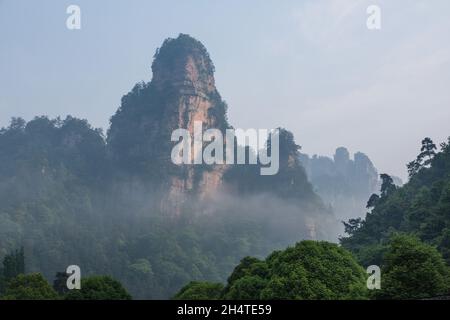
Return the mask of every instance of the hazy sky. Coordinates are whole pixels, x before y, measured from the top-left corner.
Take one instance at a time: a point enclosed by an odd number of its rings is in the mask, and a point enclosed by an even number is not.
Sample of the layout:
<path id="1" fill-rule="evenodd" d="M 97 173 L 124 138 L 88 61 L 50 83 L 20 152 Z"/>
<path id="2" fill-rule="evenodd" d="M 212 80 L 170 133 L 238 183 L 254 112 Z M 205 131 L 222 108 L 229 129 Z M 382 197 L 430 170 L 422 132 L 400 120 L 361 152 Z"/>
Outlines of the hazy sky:
<path id="1" fill-rule="evenodd" d="M 450 134 L 450 0 L 385 0 L 319 0 L 269 1 L 251 0 L 107 1 L 56 0 L 50 1 L 0 0 L 0 126 L 6 126 L 12 116 L 20 116 L 30 121 L 35 115 L 64 116 L 68 114 L 87 119 L 95 126 L 107 129 L 110 117 L 119 106 L 121 97 L 138 81 L 151 79 L 151 63 L 153 54 L 165 38 L 187 33 L 204 42 L 215 64 L 217 87 L 229 105 L 229 118 L 232 126 L 244 128 L 271 128 L 282 126 L 292 131 L 305 153 L 331 155 L 337 146 L 347 146 L 351 152 L 362 151 L 369 156 L 380 171 L 406 177 L 405 164 L 417 155 L 421 138 L 428 136 L 440 143 Z M 66 7 L 74 3 L 81 7 L 82 30 L 66 29 Z M 372 4 L 381 6 L 382 30 L 373 31 L 366 28 L 367 7 Z"/>

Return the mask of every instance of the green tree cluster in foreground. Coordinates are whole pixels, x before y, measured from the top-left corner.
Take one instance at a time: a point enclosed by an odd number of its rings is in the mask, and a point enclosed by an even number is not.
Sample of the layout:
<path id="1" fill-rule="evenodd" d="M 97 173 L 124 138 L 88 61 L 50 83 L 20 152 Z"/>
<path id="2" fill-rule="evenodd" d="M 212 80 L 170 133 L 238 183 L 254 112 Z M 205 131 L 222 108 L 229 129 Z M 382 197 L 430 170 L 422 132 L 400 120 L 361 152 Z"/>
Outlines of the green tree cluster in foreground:
<path id="1" fill-rule="evenodd" d="M 439 252 L 434 247 L 421 242 L 416 236 L 404 234 L 393 234 L 387 243 L 381 259 L 381 288 L 377 290 L 367 290 L 368 276 L 349 251 L 335 244 L 324 242 L 304 241 L 283 251 L 276 251 L 263 261 L 252 257 L 245 257 L 229 277 L 227 284 L 192 281 L 181 289 L 173 298 L 179 300 L 235 299 L 239 300 L 294 299 L 334 300 L 341 299 L 421 299 L 450 294 L 450 270 Z"/>
<path id="2" fill-rule="evenodd" d="M 3 296 L 0 297 L 1 299 L 8 300 L 55 300 L 59 298 L 56 292 L 49 284 L 40 273 L 35 273 L 26 275 L 25 274 L 21 274 L 14 278 L 9 281 L 7 285 Z"/>
<path id="3" fill-rule="evenodd" d="M 70 300 L 130 300 L 131 296 L 119 282 L 108 276 L 92 276 L 81 280 L 81 290 L 72 290 L 66 294 L 65 299 Z"/>
<path id="4" fill-rule="evenodd" d="M 450 270 L 439 252 L 433 247 L 422 242 L 414 236 L 402 234 L 392 235 L 386 251 L 383 257 L 381 290 L 375 292 L 375 297 L 381 299 L 417 299 L 428 298 L 450 294 Z"/>
<path id="5" fill-rule="evenodd" d="M 179 300 L 217 300 L 221 298 L 224 287 L 222 283 L 215 283 L 196 281 L 191 281 L 188 285 L 184 286 L 172 299 Z"/>
<path id="6" fill-rule="evenodd" d="M 325 242 L 303 241 L 282 251 L 275 251 L 264 260 L 250 257 L 244 258 L 229 277 L 226 285 L 219 294 L 220 284 L 192 282 L 184 287 L 173 299 L 195 299 L 199 296 L 203 297 L 210 292 L 209 299 L 237 299 L 241 300 L 252 299 L 367 299 L 366 278 L 365 272 L 348 251 L 335 244 Z M 216 288 L 208 292 L 207 288 Z"/>
<path id="7" fill-rule="evenodd" d="M 81 289 L 68 290 L 65 283 L 67 276 L 61 277 L 62 273 L 57 273 L 57 278 L 52 287 L 40 273 L 25 274 L 25 260 L 23 248 L 7 255 L 3 260 L 3 267 L 0 268 L 0 278 L 1 282 L 0 293 L 0 300 L 56 300 L 60 299 L 73 300 L 130 300 L 131 296 L 118 281 L 109 276 L 92 276 L 81 279 Z M 61 287 L 66 287 L 62 291 Z"/>
<path id="8" fill-rule="evenodd" d="M 118 281 L 108 276 L 93 276 L 82 279 L 81 290 L 74 289 L 63 295 L 59 295 L 55 290 L 40 273 L 35 273 L 31 274 L 21 274 L 9 281 L 4 291 L 4 294 L 0 296 L 0 300 L 57 300 L 61 299 L 70 300 L 130 300 L 131 296 Z"/>

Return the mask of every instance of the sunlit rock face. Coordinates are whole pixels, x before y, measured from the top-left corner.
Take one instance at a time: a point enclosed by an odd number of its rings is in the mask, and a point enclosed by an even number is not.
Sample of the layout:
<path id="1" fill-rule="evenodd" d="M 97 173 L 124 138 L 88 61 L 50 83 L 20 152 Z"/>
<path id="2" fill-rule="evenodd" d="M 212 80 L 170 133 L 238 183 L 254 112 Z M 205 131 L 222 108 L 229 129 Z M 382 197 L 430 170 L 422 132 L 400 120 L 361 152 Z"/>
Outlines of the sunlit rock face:
<path id="1" fill-rule="evenodd" d="M 153 76 L 151 82 L 139 84 L 127 95 L 122 100 L 122 105 L 111 120 L 111 127 L 108 134 L 108 142 L 110 154 L 120 171 L 131 173 L 142 179 L 148 179 L 156 184 L 162 197 L 160 206 L 161 210 L 177 215 L 182 211 L 183 205 L 193 194 L 203 200 L 215 194 L 221 184 L 225 165 L 212 166 L 174 165 L 170 158 L 172 146 L 171 133 L 178 128 L 188 129 L 193 137 L 194 122 L 201 122 L 204 130 L 214 128 L 223 131 L 229 127 L 226 116 L 226 106 L 215 87 L 214 67 L 207 51 L 201 43 L 190 36 L 181 34 L 178 38 L 165 40 L 161 48 L 157 50 L 152 66 Z M 192 152 L 192 159 L 197 155 Z"/>

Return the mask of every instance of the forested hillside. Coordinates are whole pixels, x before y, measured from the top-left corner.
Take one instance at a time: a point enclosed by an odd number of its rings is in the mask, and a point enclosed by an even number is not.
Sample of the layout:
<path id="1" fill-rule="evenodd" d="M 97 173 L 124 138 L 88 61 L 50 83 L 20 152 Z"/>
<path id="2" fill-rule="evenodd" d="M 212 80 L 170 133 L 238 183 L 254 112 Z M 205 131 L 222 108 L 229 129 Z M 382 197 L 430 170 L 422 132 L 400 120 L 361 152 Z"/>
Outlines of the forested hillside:
<path id="1" fill-rule="evenodd" d="M 363 264 L 379 263 L 381 259 L 387 240 L 392 233 L 398 232 L 414 234 L 425 242 L 437 247 L 449 264 L 450 260 L 450 140 L 441 144 L 439 152 L 431 139 L 427 138 L 422 141 L 419 154 L 416 159 L 408 164 L 410 179 L 403 187 L 396 187 L 389 175 L 382 175 L 382 184 L 380 194 L 373 194 L 366 205 L 369 210 L 364 220 L 356 219 L 350 221 L 345 225 L 349 236 L 340 240 L 342 245 L 355 253 Z"/>

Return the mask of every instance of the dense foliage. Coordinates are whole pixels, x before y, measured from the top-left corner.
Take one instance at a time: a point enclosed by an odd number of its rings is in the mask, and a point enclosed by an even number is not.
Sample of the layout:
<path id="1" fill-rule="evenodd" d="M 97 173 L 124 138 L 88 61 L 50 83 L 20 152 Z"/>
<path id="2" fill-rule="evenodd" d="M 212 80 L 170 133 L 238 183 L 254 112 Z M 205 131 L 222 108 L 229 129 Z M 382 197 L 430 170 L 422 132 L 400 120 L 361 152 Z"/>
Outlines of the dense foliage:
<path id="1" fill-rule="evenodd" d="M 383 299 L 417 299 L 434 297 L 450 293 L 450 270 L 443 259 L 441 254 L 433 247 L 423 243 L 413 236 L 405 235 L 394 235 L 390 240 L 385 254 L 384 255 L 383 262 L 381 291 L 376 291 L 375 297 Z"/>
<path id="2" fill-rule="evenodd" d="M 272 253 L 264 262 L 254 259 L 244 259 L 229 278 L 223 297 L 233 299 L 362 299 L 367 297 L 367 291 L 365 287 L 365 272 L 356 262 L 350 253 L 334 244 L 323 242 L 304 241 L 290 248 Z"/>
<path id="3" fill-rule="evenodd" d="M 236 267 L 228 279 L 227 284 L 220 296 L 223 299 L 237 299 L 241 300 L 256 299 L 367 299 L 368 295 L 365 272 L 348 251 L 332 243 L 309 241 L 303 241 L 282 251 L 275 251 L 264 260 L 246 256 Z M 189 284 L 174 297 L 179 297 L 192 288 L 192 284 Z M 201 283 L 201 287 L 205 288 L 218 285 Z M 217 298 L 217 291 L 213 291 L 213 295 L 208 298 Z M 195 295 L 188 295 L 189 298 L 195 299 Z"/>
<path id="4" fill-rule="evenodd" d="M 57 294 L 54 290 L 43 277 L 40 273 L 35 273 L 26 275 L 25 274 L 21 274 L 14 278 L 9 281 L 7 285 L 3 296 L 1 296 L 1 299 L 10 300 L 54 300 L 58 298 Z"/>
<path id="5" fill-rule="evenodd" d="M 123 287 L 121 283 L 108 276 L 93 276 L 82 279 L 81 284 L 81 290 L 72 290 L 66 294 L 65 299 L 70 300 L 130 300 L 131 298 L 130 294 Z"/>
<path id="6" fill-rule="evenodd" d="M 41 273 L 26 274 L 24 250 L 22 249 L 14 251 L 3 258 L 3 268 L 0 268 L 0 277 L 1 281 L 0 292 L 0 299 L 9 300 L 55 300 L 59 299 L 78 300 L 126 300 L 131 299 L 131 295 L 124 289 L 121 283 L 109 276 L 92 276 L 81 280 L 81 289 L 69 289 L 67 283 L 70 275 L 65 272 L 57 272 L 52 288 Z"/>
<path id="7" fill-rule="evenodd" d="M 192 281 L 181 289 L 173 298 L 175 300 L 215 300 L 220 299 L 224 286 L 220 283 L 212 283 L 206 282 Z"/>
<path id="8" fill-rule="evenodd" d="M 424 157 L 423 150 L 416 161 L 419 165 L 412 174 L 409 182 L 400 188 L 396 187 L 390 177 L 386 175 L 382 175 L 383 182 L 380 195 L 374 195 L 369 200 L 367 207 L 371 210 L 363 221 L 350 221 L 348 231 L 349 237 L 341 239 L 341 243 L 356 254 L 364 265 L 381 263 L 381 253 L 391 234 L 395 232 L 412 233 L 427 243 L 437 246 L 447 262 L 450 262 L 450 139 L 448 143 L 442 143 L 440 152 L 429 151 Z M 422 149 L 426 150 L 430 144 L 428 139 L 424 139 Z M 426 162 L 421 161 L 426 156 Z"/>
<path id="9" fill-rule="evenodd" d="M 354 253 L 363 266 L 375 264 L 381 266 L 383 271 L 382 290 L 375 296 L 379 298 L 406 299 L 431 297 L 450 293 L 449 287 L 448 268 L 450 260 L 450 141 L 440 144 L 440 152 L 429 137 L 422 141 L 421 151 L 416 160 L 409 163 L 410 181 L 402 187 L 396 187 L 391 177 L 385 174 L 380 175 L 382 181 L 380 195 L 372 194 L 367 204 L 368 212 L 365 219 L 352 219 L 344 224 L 349 236 L 341 239 L 342 245 Z"/>

